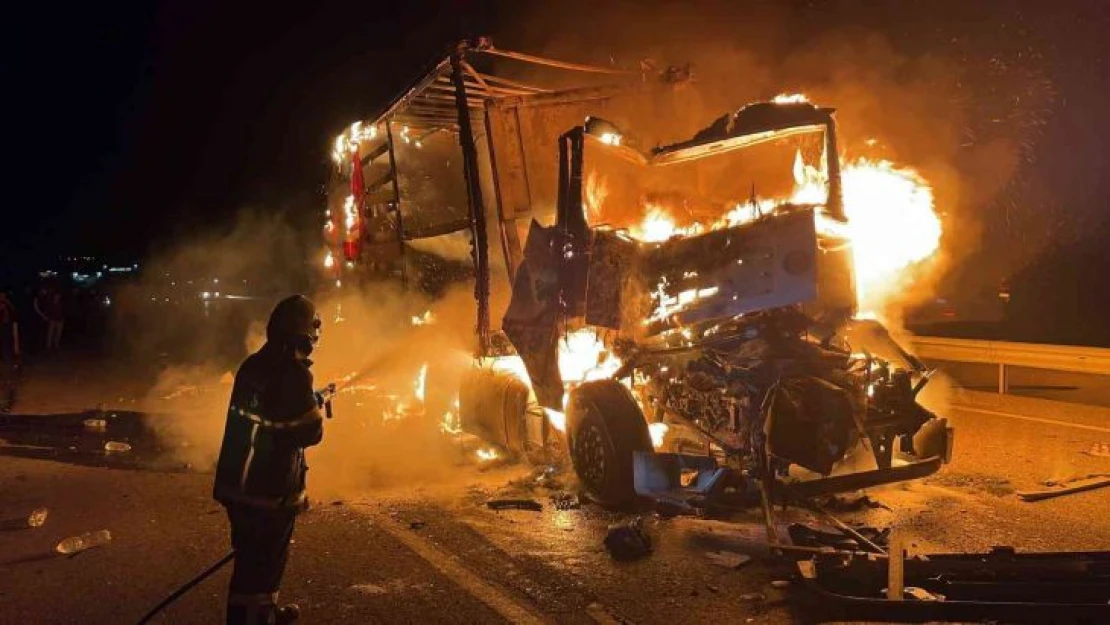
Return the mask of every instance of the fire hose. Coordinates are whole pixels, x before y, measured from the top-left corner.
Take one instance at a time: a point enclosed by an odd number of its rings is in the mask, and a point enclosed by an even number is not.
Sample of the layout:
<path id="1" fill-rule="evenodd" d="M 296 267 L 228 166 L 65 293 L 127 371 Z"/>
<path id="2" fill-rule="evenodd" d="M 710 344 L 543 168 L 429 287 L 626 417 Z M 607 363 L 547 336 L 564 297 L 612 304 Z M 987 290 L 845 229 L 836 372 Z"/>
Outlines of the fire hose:
<path id="1" fill-rule="evenodd" d="M 163 610 L 194 587 L 212 575 L 234 559 L 235 553 L 234 549 L 227 553 L 196 576 L 179 587 L 148 612 L 138 621 L 138 625 L 144 625 Z M 326 418 L 333 418 L 332 400 L 337 393 L 336 384 L 332 383 L 321 389 L 314 392 L 318 405 L 324 409 Z"/>
<path id="2" fill-rule="evenodd" d="M 206 579 L 224 566 L 229 562 L 234 559 L 235 551 L 231 550 L 220 559 L 211 565 L 201 573 L 178 588 L 161 602 L 147 613 L 138 621 L 138 625 L 144 625 L 169 605 L 201 582 Z"/>

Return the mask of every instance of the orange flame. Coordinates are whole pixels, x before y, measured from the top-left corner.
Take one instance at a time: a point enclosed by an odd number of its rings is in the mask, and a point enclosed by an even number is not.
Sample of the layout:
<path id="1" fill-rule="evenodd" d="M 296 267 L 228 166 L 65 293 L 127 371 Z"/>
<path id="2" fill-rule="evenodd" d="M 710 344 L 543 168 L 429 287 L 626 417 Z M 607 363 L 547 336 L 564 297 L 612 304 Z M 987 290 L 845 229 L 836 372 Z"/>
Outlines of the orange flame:
<path id="1" fill-rule="evenodd" d="M 930 257 L 938 250 L 942 230 L 930 185 L 915 170 L 893 166 L 891 162 L 859 159 L 842 167 L 842 187 L 846 224 L 838 223 L 819 212 L 817 224 L 819 231 L 844 237 L 852 241 L 858 303 L 861 310 L 878 310 L 908 284 L 907 270 Z M 705 231 L 741 225 L 773 213 L 783 204 L 824 206 L 827 201 L 827 180 L 822 168 L 806 164 L 800 152 L 796 153 L 793 169 L 795 187 L 790 197 L 785 199 L 759 199 L 739 204 L 707 227 L 697 223 L 679 228 L 666 206 L 645 202 L 643 219 L 628 230 L 630 235 L 644 242 L 661 242 L 677 236 L 691 236 Z M 653 319 L 673 314 L 704 295 L 694 289 L 674 297 L 660 297 Z M 597 198 L 606 196 L 603 188 L 592 192 Z"/>

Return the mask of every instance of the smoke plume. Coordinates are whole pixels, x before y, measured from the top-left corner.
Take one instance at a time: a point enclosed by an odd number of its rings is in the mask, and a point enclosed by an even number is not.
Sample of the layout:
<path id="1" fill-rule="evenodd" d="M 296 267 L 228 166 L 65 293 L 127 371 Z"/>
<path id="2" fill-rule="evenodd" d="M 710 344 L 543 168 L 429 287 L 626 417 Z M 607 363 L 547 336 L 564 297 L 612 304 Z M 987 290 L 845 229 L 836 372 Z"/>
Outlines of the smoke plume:
<path id="1" fill-rule="evenodd" d="M 156 371 L 143 403 L 148 423 L 174 463 L 185 463 L 198 470 L 212 470 L 219 450 L 235 371 L 242 359 L 265 343 L 265 321 L 275 302 L 297 290 L 314 299 L 323 323 L 322 338 L 313 355 L 315 387 L 338 381 L 342 389 L 334 402 L 335 418 L 326 423 L 323 443 L 309 452 L 311 493 L 317 497 L 338 497 L 398 480 L 436 479 L 448 475 L 459 460 L 459 450 L 439 431 L 444 414 L 453 409 L 458 380 L 472 358 L 474 311 L 469 285 L 450 288 L 437 300 L 394 283 L 346 280 L 343 288 L 311 286 L 312 268 L 306 268 L 304 242 L 312 239 L 281 218 L 246 210 L 228 232 L 185 240 L 152 260 L 135 296 L 146 304 L 129 313 L 128 354 L 145 361 Z"/>

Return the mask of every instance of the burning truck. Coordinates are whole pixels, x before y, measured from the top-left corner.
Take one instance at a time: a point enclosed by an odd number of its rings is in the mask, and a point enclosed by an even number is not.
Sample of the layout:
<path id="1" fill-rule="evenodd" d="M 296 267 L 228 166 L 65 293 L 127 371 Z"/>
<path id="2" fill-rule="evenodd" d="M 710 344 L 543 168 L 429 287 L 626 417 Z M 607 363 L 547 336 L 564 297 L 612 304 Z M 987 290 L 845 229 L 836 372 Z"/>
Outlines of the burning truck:
<path id="1" fill-rule="evenodd" d="M 404 257 L 456 232 L 469 233 L 476 299 L 476 344 L 473 369 L 463 378 L 447 426 L 477 434 L 503 452 L 537 463 L 570 462 L 584 489 L 601 504 L 624 505 L 645 497 L 679 510 L 760 502 L 769 516 L 771 504 L 929 475 L 950 458 L 952 430 L 916 400 L 931 373 L 859 305 L 884 282 L 868 246 L 896 244 L 897 269 L 935 251 L 940 225 L 917 181 L 883 164 L 841 166 L 834 112 L 795 95 L 751 104 L 719 118 L 688 139 L 647 148 L 608 117 L 635 122 L 634 103 L 683 81 L 682 67 L 658 71 L 647 62 L 636 72 L 575 64 L 496 49 L 488 40 L 462 43 L 370 123 L 354 125 L 336 140 L 337 179 L 325 228 L 333 246 L 326 261 L 339 283 L 344 271 L 383 270 L 411 280 Z M 911 211 L 900 216 L 915 237 L 909 242 L 874 217 L 893 209 L 874 178 L 909 184 Z M 493 70 L 510 62 L 589 78 L 572 87 L 543 87 Z M 491 328 L 491 291 L 507 293 L 499 332 Z M 450 179 L 418 165 L 421 159 L 454 163 Z M 437 183 L 433 198 L 405 198 L 405 189 L 420 189 L 420 180 Z M 913 222 L 922 202 L 933 221 Z M 490 238 L 500 242 L 501 255 L 490 256 Z M 454 184 L 455 201 L 440 191 Z"/>

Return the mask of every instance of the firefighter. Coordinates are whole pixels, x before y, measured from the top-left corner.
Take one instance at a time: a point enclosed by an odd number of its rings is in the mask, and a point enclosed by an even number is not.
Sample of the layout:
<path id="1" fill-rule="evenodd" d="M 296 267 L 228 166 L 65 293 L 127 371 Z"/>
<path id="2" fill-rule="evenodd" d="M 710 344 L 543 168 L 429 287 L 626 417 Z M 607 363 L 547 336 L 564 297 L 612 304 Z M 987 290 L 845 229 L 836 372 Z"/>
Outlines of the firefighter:
<path id="1" fill-rule="evenodd" d="M 235 555 L 226 614 L 228 623 L 268 624 L 293 622 L 300 613 L 296 604 L 277 607 L 277 595 L 286 563 L 296 515 L 307 508 L 305 448 L 320 443 L 322 436 L 321 398 L 313 390 L 309 356 L 319 338 L 320 320 L 311 301 L 299 295 L 283 299 L 273 310 L 267 326 L 267 340 L 264 346 L 245 360 L 236 373 L 215 480 L 214 498 L 226 507 L 231 527 L 231 540 Z"/>

